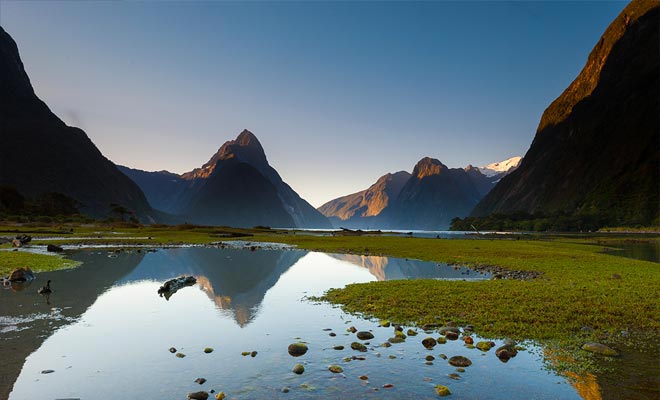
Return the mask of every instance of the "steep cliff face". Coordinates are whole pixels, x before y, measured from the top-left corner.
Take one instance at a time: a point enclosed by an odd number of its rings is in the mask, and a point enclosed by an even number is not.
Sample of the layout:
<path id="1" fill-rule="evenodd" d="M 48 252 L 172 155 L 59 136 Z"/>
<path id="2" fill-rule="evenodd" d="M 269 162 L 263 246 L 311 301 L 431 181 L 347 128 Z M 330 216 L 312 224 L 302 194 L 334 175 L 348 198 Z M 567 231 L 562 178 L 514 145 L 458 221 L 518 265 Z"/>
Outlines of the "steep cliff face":
<path id="1" fill-rule="evenodd" d="M 153 222 L 161 215 L 151 208 L 139 187 L 117 169 L 113 163 L 105 158 L 83 131 L 65 124 L 35 94 L 20 58 L 17 46 L 9 34 L 0 27 L 0 143 L 0 185 L 12 186 L 25 195 L 33 197 L 48 192 L 61 193 L 80 202 L 82 212 L 95 217 L 107 217 L 111 211 L 111 204 L 120 205 L 135 213 L 142 222 Z"/>
<path id="2" fill-rule="evenodd" d="M 518 169 L 502 180 L 478 205 L 473 212 L 474 217 L 492 213 L 510 213 L 520 211 L 530 213 L 564 213 L 574 215 L 597 215 L 609 224 L 657 224 L 659 219 L 660 167 L 660 81 L 659 1 L 635 0 L 630 3 L 607 29 L 592 51 L 583 70 L 568 88 L 544 112 L 534 140 Z"/>

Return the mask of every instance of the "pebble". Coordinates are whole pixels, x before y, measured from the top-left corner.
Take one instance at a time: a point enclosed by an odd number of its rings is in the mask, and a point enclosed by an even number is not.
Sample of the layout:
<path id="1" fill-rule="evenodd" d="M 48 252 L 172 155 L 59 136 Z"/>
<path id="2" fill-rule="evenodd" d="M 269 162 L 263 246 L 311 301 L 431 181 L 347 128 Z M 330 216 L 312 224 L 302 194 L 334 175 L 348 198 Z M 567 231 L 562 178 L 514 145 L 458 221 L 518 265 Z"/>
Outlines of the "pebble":
<path id="1" fill-rule="evenodd" d="M 330 365 L 327 369 L 333 373 L 341 373 L 343 372 L 343 368 L 337 365 Z"/>
<path id="2" fill-rule="evenodd" d="M 215 350 L 213 348 L 207 347 L 203 350 L 203 352 L 209 354 L 207 353 L 211 353 Z M 171 348 L 170 351 L 172 350 Z"/>
<path id="3" fill-rule="evenodd" d="M 194 382 L 200 384 L 200 385 L 204 384 L 207 380 L 204 378 L 198 378 L 194 380 Z"/>
<path id="4" fill-rule="evenodd" d="M 42 369 L 41 374 L 47 374 L 54 373 L 55 371 L 51 369 L 46 369 L 48 370 L 43 370 Z"/>
<path id="5" fill-rule="evenodd" d="M 371 332 L 365 331 L 358 331 L 356 335 L 358 339 L 363 340 L 369 340 L 374 338 L 374 336 Z"/>
<path id="6" fill-rule="evenodd" d="M 206 392 L 204 391 L 201 391 L 197 392 L 193 392 L 188 394 L 188 399 L 191 400 L 207 400 L 209 396 L 210 395 Z"/>
<path id="7" fill-rule="evenodd" d="M 367 350 L 366 346 L 358 342 L 355 342 L 351 343 L 351 347 L 354 351 L 355 350 L 362 352 L 366 352 Z"/>
<path id="8" fill-rule="evenodd" d="M 169 352 L 172 353 L 176 353 L 177 351 L 177 349 L 173 347 L 171 347 L 170 349 L 169 347 Z"/>
<path id="9" fill-rule="evenodd" d="M 288 347 L 288 352 L 291 356 L 296 357 L 304 355 L 308 350 L 308 346 L 303 343 L 293 343 L 295 344 L 290 344 Z"/>
<path id="10" fill-rule="evenodd" d="M 344 346 L 340 345 L 336 346 L 334 346 L 333 349 L 336 350 L 343 350 L 344 348 Z"/>
<path id="11" fill-rule="evenodd" d="M 181 358 L 187 357 L 186 356 L 186 355 L 182 353 L 176 353 L 176 357 Z"/>
<path id="12" fill-rule="evenodd" d="M 389 384 L 385 384 L 381 387 L 388 389 L 388 388 L 392 388 L 395 386 L 392 384 L 387 383 Z"/>
<path id="13" fill-rule="evenodd" d="M 447 396 L 451 394 L 451 392 L 447 386 L 441 385 L 436 385 L 435 388 L 436 394 L 441 397 Z"/>
<path id="14" fill-rule="evenodd" d="M 450 365 L 458 367 L 466 367 L 471 365 L 473 363 L 469 359 L 463 356 L 453 356 L 448 361 Z"/>
<path id="15" fill-rule="evenodd" d="M 362 375 L 358 378 L 361 380 L 368 380 L 368 376 L 364 375 Z"/>
<path id="16" fill-rule="evenodd" d="M 293 366 L 292 372 L 294 372 L 294 373 L 299 375 L 303 373 L 304 373 L 304 366 L 301 364 L 297 364 Z"/>

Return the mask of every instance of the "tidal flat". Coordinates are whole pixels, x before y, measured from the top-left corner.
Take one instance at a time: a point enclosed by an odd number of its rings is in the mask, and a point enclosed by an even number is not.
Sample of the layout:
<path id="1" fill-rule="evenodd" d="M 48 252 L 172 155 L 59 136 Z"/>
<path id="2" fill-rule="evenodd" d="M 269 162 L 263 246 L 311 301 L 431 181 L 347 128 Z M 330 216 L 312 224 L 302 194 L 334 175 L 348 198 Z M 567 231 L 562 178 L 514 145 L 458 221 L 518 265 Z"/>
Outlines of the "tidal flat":
<path id="1" fill-rule="evenodd" d="M 487 393 L 499 384 L 471 371 L 483 369 L 492 375 L 499 366 L 500 382 L 509 382 L 511 399 L 531 395 L 551 398 L 656 398 L 660 386 L 657 362 L 660 306 L 656 293 L 660 292 L 660 264 L 621 256 L 611 238 L 520 236 L 501 238 L 442 239 L 387 236 L 336 236 L 274 230 L 233 230 L 213 228 L 121 228 L 77 227 L 66 238 L 51 240 L 56 235 L 31 228 L 33 240 L 30 246 L 37 249 L 53 242 L 68 248 L 65 258 L 42 255 L 70 267 L 72 262 L 83 262 L 77 269 L 37 274 L 39 280 L 17 300 L 17 309 L 36 303 L 33 292 L 49 274 L 83 273 L 100 277 L 118 267 L 117 258 L 128 257 L 137 265 L 127 266 L 120 276 L 143 270 L 143 275 L 129 282 L 152 286 L 166 278 L 186 272 L 182 265 L 200 265 L 200 261 L 171 263 L 178 251 L 238 251 L 239 258 L 265 254 L 302 254 L 300 258 L 323 256 L 340 263 L 315 261 L 321 266 L 305 278 L 300 278 L 296 301 L 290 300 L 288 311 L 300 303 L 330 318 L 319 322 L 313 312 L 290 326 L 285 317 L 275 324 L 287 333 L 275 343 L 260 334 L 275 329 L 269 326 L 258 332 L 234 321 L 237 335 L 253 332 L 253 341 L 270 343 L 267 347 L 243 345 L 238 353 L 257 351 L 256 359 L 270 357 L 251 384 L 248 378 L 243 382 L 246 391 L 229 384 L 230 397 L 249 398 L 259 393 L 271 395 L 286 387 L 297 396 L 322 397 L 323 393 L 341 394 L 356 388 L 344 382 L 365 374 L 372 386 L 358 386 L 364 396 L 413 393 L 422 398 L 437 396 L 433 385 L 447 386 L 455 399 Z M 208 295 L 209 288 L 218 294 L 211 305 L 226 318 L 229 312 L 256 321 L 265 316 L 263 298 L 288 274 L 287 269 L 266 282 L 258 276 L 274 268 L 261 262 L 231 263 L 231 257 L 214 255 L 207 269 L 212 272 L 218 268 L 222 271 L 214 283 L 198 279 L 198 287 Z M 310 348 L 327 353 L 337 345 L 349 350 L 352 341 L 361 342 L 345 329 L 353 325 L 376 334 L 365 355 L 355 351 L 340 357 L 310 358 L 315 383 L 300 383 L 314 388 L 297 393 L 299 383 L 273 381 L 269 375 L 276 372 L 285 378 L 295 363 L 281 350 L 297 340 L 307 341 Z M 379 379 L 395 379 L 386 372 L 391 355 L 400 359 L 398 367 L 415 374 L 426 372 L 427 362 L 448 366 L 438 354 L 467 356 L 474 364 L 466 374 L 448 370 L 429 370 L 428 379 L 413 388 L 402 381 L 391 388 L 383 388 Z M 63 334 L 84 319 L 85 310 L 68 315 L 68 309 L 56 305 L 40 312 L 53 313 L 58 327 L 38 333 L 45 338 Z M 503 364 L 495 354 L 496 347 L 486 353 L 470 347 L 466 336 L 475 343 L 493 341 L 499 348 L 507 338 L 519 344 L 518 356 Z M 452 350 L 426 354 L 422 341 L 429 335 L 437 339 L 445 336 L 438 331 L 447 325 L 457 328 L 460 338 L 442 345 Z M 119 277 L 112 277 L 89 299 L 86 310 L 91 311 L 103 295 L 128 284 Z M 548 375 L 568 389 L 557 389 L 547 382 L 535 392 L 524 382 L 515 387 L 515 379 L 533 382 L 541 375 Z M 615 358 L 582 350 L 585 342 L 604 344 L 619 353 Z M 419 334 L 391 346 L 379 347 L 396 335 L 395 324 Z M 248 291 L 260 286 L 256 300 L 241 308 L 240 285 Z M 349 264 L 371 272 L 360 279 L 338 272 Z M 239 249 L 219 249 L 216 242 L 238 238 L 246 243 Z M 125 246 L 124 250 L 77 250 L 81 244 Z M 24 251 L 0 253 L 2 264 L 12 267 L 18 254 L 30 254 Z M 282 243 L 296 246 L 297 250 L 267 249 L 256 242 Z M 4 334 L 33 337 L 31 325 L 9 324 L 25 331 Z M 657 235 L 636 235 L 633 241 L 650 244 L 658 243 Z M 200 340 L 187 346 L 225 348 L 226 341 L 204 343 Z M 157 256 L 171 255 L 157 265 L 150 261 L 147 273 L 142 262 Z M 45 345 L 32 337 L 36 349 L 47 361 L 55 353 L 38 350 Z M 362 373 L 351 364 L 363 361 L 352 357 L 372 359 Z M 28 365 L 29 355 L 19 351 L 15 366 Z M 337 279 L 312 284 L 320 271 Z M 528 367 L 534 374 L 507 370 L 513 365 Z M 343 378 L 326 370 L 329 365 L 341 366 Z M 193 325 L 202 330 L 214 317 L 195 321 Z M 327 342 L 330 332 L 343 339 L 340 344 Z M 218 375 L 212 383 L 220 388 L 227 378 Z M 192 289 L 185 289 L 173 299 L 197 293 Z M 171 310 L 158 308 L 144 313 L 168 314 Z M 439 264 L 454 277 L 437 275 Z M 39 260 L 20 260 L 33 264 L 34 271 L 40 271 Z M 225 363 L 237 362 L 233 353 L 227 353 Z M 532 279 L 514 279 L 530 272 L 536 273 Z M 178 395 L 188 387 L 182 384 L 173 389 Z M 209 277 L 209 272 L 192 271 L 193 275 Z M 390 327 L 381 326 L 380 320 L 390 321 Z M 48 370 L 48 362 L 34 368 Z M 458 373 L 460 381 L 445 377 Z M 245 269 L 248 264 L 262 265 L 258 268 Z M 33 379 L 46 380 L 46 376 L 35 375 Z M 225 288 L 218 282 L 234 282 Z M 176 366 L 163 366 L 165 373 Z M 468 273 L 483 279 L 468 279 Z M 143 301 L 151 304 L 151 293 Z M 12 385 L 9 377 L 2 385 Z M 584 394 L 596 392 L 600 397 Z"/>

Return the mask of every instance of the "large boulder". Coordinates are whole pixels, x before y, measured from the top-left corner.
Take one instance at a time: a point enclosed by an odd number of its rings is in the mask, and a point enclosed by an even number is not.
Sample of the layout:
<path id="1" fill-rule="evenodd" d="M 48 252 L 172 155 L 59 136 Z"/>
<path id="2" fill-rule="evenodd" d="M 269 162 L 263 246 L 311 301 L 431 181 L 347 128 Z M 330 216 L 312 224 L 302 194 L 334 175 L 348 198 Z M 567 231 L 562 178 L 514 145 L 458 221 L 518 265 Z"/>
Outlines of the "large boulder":
<path id="1" fill-rule="evenodd" d="M 13 270 L 9 276 L 9 281 L 14 282 L 24 282 L 34 280 L 35 276 L 32 270 L 28 267 L 18 268 Z"/>

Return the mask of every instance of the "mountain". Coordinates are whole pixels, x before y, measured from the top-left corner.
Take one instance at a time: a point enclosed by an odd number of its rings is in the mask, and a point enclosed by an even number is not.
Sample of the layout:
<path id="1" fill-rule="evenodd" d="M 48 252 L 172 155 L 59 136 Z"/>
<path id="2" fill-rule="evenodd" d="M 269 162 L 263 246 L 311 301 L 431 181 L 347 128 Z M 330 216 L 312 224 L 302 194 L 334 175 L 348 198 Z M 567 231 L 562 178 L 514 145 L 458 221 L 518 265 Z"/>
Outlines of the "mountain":
<path id="1" fill-rule="evenodd" d="M 492 163 L 478 168 L 481 173 L 489 177 L 500 175 L 505 175 L 510 173 L 514 171 L 520 164 L 522 157 L 516 156 L 503 161 Z"/>
<path id="2" fill-rule="evenodd" d="M 132 212 L 143 222 L 153 222 L 161 216 L 150 207 L 144 195 L 138 186 L 118 170 L 114 164 L 103 156 L 82 129 L 68 126 L 54 114 L 36 95 L 20 58 L 16 43 L 4 29 L 0 26 L 0 143 L 0 185 L 12 186 L 25 196 L 35 197 L 47 193 L 60 193 L 79 202 L 81 206 L 80 211 L 94 217 L 107 217 L 112 209 L 111 204 L 120 205 Z"/>
<path id="3" fill-rule="evenodd" d="M 262 146 L 254 134 L 247 130 L 243 130 L 236 139 L 223 144 L 207 163 L 180 176 L 166 171 L 148 172 L 122 167 L 122 171 L 140 186 L 153 206 L 163 211 L 179 216 L 189 222 L 208 225 L 227 225 L 241 227 L 264 225 L 281 227 L 330 228 L 329 221 L 296 193 L 269 164 Z"/>
<path id="4" fill-rule="evenodd" d="M 660 163 L 660 81 L 659 1 L 633 0 L 610 25 L 591 52 L 582 71 L 564 92 L 545 110 L 532 143 L 518 169 L 500 181 L 497 185 L 475 208 L 472 215 L 478 217 L 494 213 L 509 214 L 519 212 L 541 215 L 560 214 L 576 216 L 594 216 L 606 225 L 647 225 L 659 223 Z"/>
<path id="5" fill-rule="evenodd" d="M 370 229 L 446 229 L 453 217 L 466 217 L 480 199 L 488 193 L 502 177 L 516 168 L 519 157 L 488 165 L 488 175 L 483 173 L 482 169 L 469 165 L 464 169 L 456 168 L 452 169 L 448 168 L 438 160 L 426 157 L 420 160 L 414 168 L 412 175 L 404 171 L 384 175 L 368 189 L 332 200 L 317 209 L 330 220 L 335 227 Z"/>
<path id="6" fill-rule="evenodd" d="M 371 186 L 367 189 L 356 193 L 338 198 L 330 201 L 318 208 L 321 213 L 330 219 L 334 226 L 340 227 L 353 228 L 375 227 L 388 224 L 380 216 L 383 210 L 396 200 L 402 188 L 411 176 L 407 171 L 400 171 L 393 174 L 389 173 L 381 177 Z"/>
<path id="7" fill-rule="evenodd" d="M 463 169 L 457 168 L 450 169 L 438 160 L 427 157 L 417 163 L 410 178 L 401 190 L 395 204 L 388 212 L 393 226 L 409 229 L 440 230 L 448 228 L 452 218 L 467 216 L 482 197 L 480 191 L 474 183 L 475 176 L 487 178 L 474 169 L 470 169 L 470 173 Z"/>

